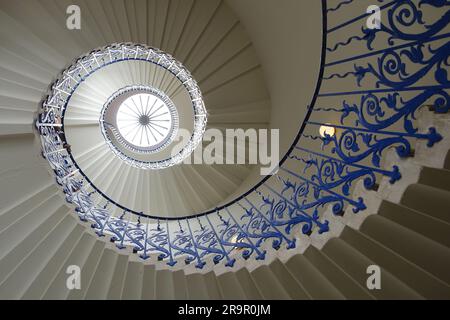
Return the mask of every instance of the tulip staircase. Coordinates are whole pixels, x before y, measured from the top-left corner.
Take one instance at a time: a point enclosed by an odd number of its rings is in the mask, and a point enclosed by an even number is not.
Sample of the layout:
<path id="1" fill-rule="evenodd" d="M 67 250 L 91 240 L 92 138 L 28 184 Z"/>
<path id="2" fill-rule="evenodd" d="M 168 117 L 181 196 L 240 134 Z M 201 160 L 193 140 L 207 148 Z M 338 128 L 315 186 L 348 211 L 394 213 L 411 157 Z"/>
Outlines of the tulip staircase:
<path id="1" fill-rule="evenodd" d="M 0 1 L 0 299 L 450 299 L 450 98 L 449 93 L 450 3 L 438 0 L 305 0 L 75 0 L 21 0 Z M 238 129 L 280 129 L 280 166 L 272 176 L 260 176 L 262 164 L 215 164 L 182 162 L 207 145 L 207 133 Z M 74 4 L 80 8 L 81 30 L 67 28 L 67 7 Z M 80 267 L 81 288 L 71 290 L 67 285 L 68 266 Z M 380 267 L 381 288 L 367 287 L 368 267 Z M 379 12 L 380 28 L 367 24 Z M 187 138 L 176 144 L 182 132 L 188 132 Z M 375 3 L 380 11 L 366 10 Z"/>

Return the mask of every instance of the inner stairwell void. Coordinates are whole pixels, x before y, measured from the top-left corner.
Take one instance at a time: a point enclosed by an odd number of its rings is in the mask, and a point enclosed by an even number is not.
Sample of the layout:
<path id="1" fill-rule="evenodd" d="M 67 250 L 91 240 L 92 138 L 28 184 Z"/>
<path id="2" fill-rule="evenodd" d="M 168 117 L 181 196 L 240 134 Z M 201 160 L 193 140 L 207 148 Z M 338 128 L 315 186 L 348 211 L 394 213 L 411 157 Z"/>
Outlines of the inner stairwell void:
<path id="1" fill-rule="evenodd" d="M 0 299 L 353 299 L 450 299 L 450 98 L 449 94 L 450 4 L 445 1 L 397 0 L 393 1 L 345 0 L 57 0 L 0 0 Z M 208 143 L 207 132 L 225 132 L 229 129 L 279 129 L 279 169 L 267 176 L 261 175 L 261 164 L 189 164 L 182 162 Z M 74 5 L 80 9 L 81 29 L 69 29 L 67 8 Z M 80 286 L 74 290 L 67 285 L 69 267 L 80 267 Z M 169 152 L 183 131 L 189 133 L 177 152 Z M 381 283 L 377 287 L 370 286 L 371 269 L 379 272 Z"/>

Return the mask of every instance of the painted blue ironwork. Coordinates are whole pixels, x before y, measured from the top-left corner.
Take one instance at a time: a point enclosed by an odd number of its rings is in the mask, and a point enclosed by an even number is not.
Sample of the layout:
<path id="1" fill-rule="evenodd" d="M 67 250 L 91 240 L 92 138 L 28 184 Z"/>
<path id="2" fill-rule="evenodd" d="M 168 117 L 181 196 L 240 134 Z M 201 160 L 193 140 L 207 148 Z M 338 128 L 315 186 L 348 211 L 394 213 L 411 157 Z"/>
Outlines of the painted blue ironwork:
<path id="1" fill-rule="evenodd" d="M 64 98 L 64 93 L 74 90 L 69 83 L 55 83 L 52 89 L 61 92 L 44 103 L 37 123 L 42 145 L 42 155 L 48 160 L 58 183 L 81 220 L 89 224 L 99 236 L 107 236 L 120 248 L 130 247 L 143 259 L 164 261 L 169 266 L 181 266 L 180 260 L 202 269 L 208 261 L 232 267 L 238 258 L 264 260 L 267 250 L 294 249 L 300 234 L 308 236 L 315 232 L 319 234 L 327 232 L 331 224 L 322 215 L 328 208 L 334 215 L 357 214 L 366 208 L 364 196 L 354 200 L 352 195 L 354 187 L 359 180 L 367 190 L 376 189 L 380 179 L 385 176 L 393 184 L 403 177 L 398 166 L 385 167 L 382 160 L 388 149 L 394 149 L 399 157 L 409 157 L 417 140 L 424 140 L 430 148 L 442 139 L 442 133 L 432 127 L 420 133 L 415 119 L 418 112 L 448 113 L 450 104 L 448 71 L 450 50 L 449 15 L 450 2 L 442 0 L 416 0 L 379 1 L 384 19 L 380 30 L 368 30 L 365 24 L 366 13 L 352 10 L 353 0 L 334 1 L 329 10 L 323 0 L 323 23 L 324 31 L 321 70 L 315 94 L 295 141 L 280 163 L 280 169 L 274 176 L 265 178 L 243 195 L 222 206 L 190 217 L 174 218 L 158 218 L 157 213 L 134 212 L 121 206 L 94 187 L 78 168 L 65 145 L 59 105 Z M 352 15 L 330 27 L 326 22 L 342 9 Z M 318 131 L 320 125 L 333 126 L 338 132 L 333 136 L 319 136 Z M 345 28 L 362 31 L 358 34 L 338 33 L 334 31 Z M 331 124 L 317 121 L 325 114 L 336 120 Z M 352 46 L 351 55 L 345 56 L 345 49 L 351 45 L 360 47 L 357 56 Z M 83 70 L 71 70 L 74 77 L 82 77 Z M 96 63 L 94 58 L 85 68 L 95 68 Z M 111 56 L 119 58 L 119 51 L 111 50 Z M 336 88 L 344 88 L 334 92 L 325 88 Z"/>

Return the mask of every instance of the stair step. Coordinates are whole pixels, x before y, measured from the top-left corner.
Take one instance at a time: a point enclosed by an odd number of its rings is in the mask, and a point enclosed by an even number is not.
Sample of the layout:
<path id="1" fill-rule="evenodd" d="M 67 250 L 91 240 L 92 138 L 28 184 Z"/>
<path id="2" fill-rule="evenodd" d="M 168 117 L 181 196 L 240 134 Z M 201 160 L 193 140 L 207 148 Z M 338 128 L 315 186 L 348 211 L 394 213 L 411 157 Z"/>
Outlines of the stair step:
<path id="1" fill-rule="evenodd" d="M 288 294 L 291 299 L 301 300 L 310 299 L 306 291 L 302 286 L 290 273 L 288 269 L 285 266 L 279 259 L 275 259 L 270 265 L 271 270 Z"/>
<path id="2" fill-rule="evenodd" d="M 388 201 L 383 201 L 379 209 L 379 215 L 405 227 L 418 233 L 445 246 L 450 247 L 450 224 L 443 221 L 400 204 L 396 204 Z"/>
<path id="3" fill-rule="evenodd" d="M 444 168 L 448 170 L 450 170 L 450 151 L 449 151 L 446 156 L 444 163 Z"/>
<path id="4" fill-rule="evenodd" d="M 205 284 L 204 275 L 199 273 L 195 273 L 193 274 L 187 275 L 186 280 L 188 296 L 188 299 L 193 300 L 208 300 L 209 298 L 208 291 Z"/>
<path id="5" fill-rule="evenodd" d="M 111 282 L 109 286 L 107 297 L 108 300 L 117 300 L 121 299 L 124 283 L 127 271 L 128 261 L 128 256 L 123 254 L 119 254 L 117 260 L 115 264 L 113 275 Z"/>
<path id="6" fill-rule="evenodd" d="M 50 258 L 44 263 L 42 263 L 42 268 L 22 297 L 22 299 L 41 299 L 48 285 L 50 279 L 58 272 L 72 250 L 79 241 L 84 231 L 84 226 L 77 224 L 73 218 L 71 222 L 74 227 L 73 231 L 67 232 L 63 227 L 60 232 L 63 236 L 67 235 L 66 239 L 57 243 L 61 243 L 57 251 L 51 255 L 49 253 L 50 244 L 55 242 L 50 238 L 42 243 L 43 252 L 47 252 Z M 32 254 L 35 254 L 37 259 L 42 259 L 44 255 L 37 250 Z M 28 262 L 37 269 L 38 262 Z M 67 219 L 71 219 L 68 216 Z M 48 244 L 45 242 L 48 241 Z"/>
<path id="7" fill-rule="evenodd" d="M 443 296 L 448 296 L 448 286 L 444 283 L 417 266 L 385 247 L 381 244 L 360 232 L 346 227 L 341 235 L 341 239 L 350 246 L 365 256 L 370 259 L 371 263 L 379 266 L 388 273 L 382 272 L 382 292 L 384 292 L 394 283 L 390 279 L 390 275 L 395 276 L 395 281 L 399 280 L 407 286 L 425 298 L 434 298 L 438 299 Z M 409 294 L 403 297 L 403 294 L 393 296 L 404 299 L 410 296 Z M 379 293 L 379 290 L 370 291 L 375 295 Z M 368 277 L 364 273 L 363 277 Z M 387 280 L 383 280 L 388 276 Z"/>
<path id="8" fill-rule="evenodd" d="M 287 291 L 283 288 L 282 284 L 278 280 L 278 279 L 272 272 L 268 265 L 262 265 L 256 269 L 251 272 L 251 275 L 254 280 L 256 285 L 261 293 L 264 299 L 272 300 L 279 299 L 289 299 L 290 297 Z"/>
<path id="9" fill-rule="evenodd" d="M 25 235 L 25 238 L 15 246 L 13 247 L 14 243 L 11 243 L 11 248 L 4 248 L 7 254 L 0 259 L 0 283 L 4 280 L 11 271 L 18 266 L 25 257 L 37 247 L 39 247 L 40 242 L 42 242 L 55 227 L 59 225 L 62 220 L 67 216 L 67 207 L 61 207 L 52 213 L 48 218 L 44 220 L 30 233 Z M 10 233 L 15 230 L 12 225 Z M 7 236 L 4 241 L 10 238 Z"/>
<path id="10" fill-rule="evenodd" d="M 406 228 L 379 215 L 374 215 L 367 218 L 361 227 L 360 231 L 386 247 L 392 250 L 401 256 L 420 267 L 447 283 L 450 283 L 450 249 L 413 231 Z"/>
<path id="11" fill-rule="evenodd" d="M 420 174 L 419 183 L 430 186 L 436 188 L 445 190 L 450 192 L 450 169 L 440 169 L 427 167 L 423 167 Z"/>
<path id="12" fill-rule="evenodd" d="M 222 274 L 217 277 L 218 282 L 223 299 L 228 300 L 243 300 L 248 299 L 244 291 L 239 282 L 238 278 L 234 272 L 227 272 Z"/>
<path id="13" fill-rule="evenodd" d="M 242 289 L 247 299 L 256 300 L 261 299 L 263 298 L 255 283 L 255 282 L 247 268 L 241 268 L 241 269 L 235 272 L 235 274 Z"/>
<path id="14" fill-rule="evenodd" d="M 344 295 L 313 265 L 308 260 L 305 256 L 298 254 L 289 259 L 285 265 L 291 274 L 302 286 L 311 299 L 345 299 Z"/>
<path id="15" fill-rule="evenodd" d="M 95 243 L 92 249 L 89 253 L 87 260 L 83 265 L 81 269 L 81 288 L 78 290 L 70 290 L 67 299 L 74 300 L 78 300 L 83 299 L 89 287 L 94 274 L 98 267 L 99 262 L 105 247 L 105 242 L 101 240 L 96 239 Z"/>
<path id="16" fill-rule="evenodd" d="M 206 288 L 208 292 L 209 299 L 214 300 L 222 299 L 223 298 L 221 294 L 216 275 L 213 271 L 211 271 L 203 275 L 203 280 L 204 278 Z"/>
<path id="17" fill-rule="evenodd" d="M 9 226 L 19 219 L 27 214 L 35 208 L 42 205 L 59 192 L 53 184 L 46 187 L 39 191 L 35 194 L 23 200 L 18 204 L 16 203 L 14 207 L 3 210 L 0 214 L 0 233 Z"/>
<path id="18" fill-rule="evenodd" d="M 425 185 L 419 184 L 411 184 L 406 190 L 401 200 L 401 204 L 402 204 L 408 207 L 449 223 L 450 223 L 450 192 Z"/>
<path id="19" fill-rule="evenodd" d="M 55 215 L 56 211 L 61 215 L 68 210 L 58 196 L 53 196 L 47 201 L 34 208 L 28 213 L 0 232 L 0 259 L 12 250 L 18 245 L 19 245 L 31 234 L 36 235 L 37 230 L 42 229 L 48 229 L 48 227 L 44 226 L 45 221 Z"/>
<path id="20" fill-rule="evenodd" d="M 187 299 L 187 290 L 186 277 L 183 270 L 180 270 L 173 272 L 173 278 L 175 298 L 177 300 L 183 300 Z"/>
<path id="21" fill-rule="evenodd" d="M 129 261 L 126 274 L 124 285 L 122 293 L 121 299 L 126 300 L 139 300 L 142 296 L 143 277 L 144 271 L 144 266 L 142 262 L 137 261 Z"/>
<path id="22" fill-rule="evenodd" d="M 377 299 L 423 299 L 420 295 L 390 273 L 378 261 L 374 261 L 352 246 L 354 242 L 347 242 L 339 238 L 332 238 L 324 247 L 322 251 L 353 279 L 362 286 L 367 287 L 367 280 L 369 276 L 367 273 L 367 268 L 372 265 L 378 265 L 381 269 L 381 290 L 370 290 L 370 294 Z M 354 231 L 349 228 L 345 228 L 345 230 Z"/>
<path id="23" fill-rule="evenodd" d="M 145 300 L 154 300 L 155 298 L 155 294 L 156 278 L 155 280 L 156 273 L 155 266 L 153 265 L 145 265 L 144 268 L 144 272 L 142 288 L 142 299 Z"/>
<path id="24" fill-rule="evenodd" d="M 305 252 L 304 254 L 313 265 L 338 289 L 348 299 L 357 300 L 370 299 L 374 299 L 374 296 L 370 294 L 367 288 L 347 274 L 343 269 L 320 250 L 312 246 L 310 246 Z"/>
<path id="25" fill-rule="evenodd" d="M 81 270 L 83 266 L 86 262 L 96 242 L 93 236 L 85 232 L 82 236 L 80 240 L 74 248 L 69 256 L 61 268 L 56 274 L 53 280 L 49 280 L 49 285 L 47 289 L 42 298 L 46 300 L 62 299 L 66 299 L 70 291 L 67 287 L 67 280 L 69 276 L 66 272 L 68 267 L 72 265 L 79 266 Z M 81 272 L 81 281 L 83 281 L 83 275 Z"/>
<path id="26" fill-rule="evenodd" d="M 156 299 L 159 300 L 171 300 L 175 299 L 175 293 L 174 291 L 175 289 L 173 281 L 173 272 L 169 270 L 157 270 L 156 273 Z"/>
<path id="27" fill-rule="evenodd" d="M 54 254 L 57 254 L 60 248 L 66 248 L 66 241 L 75 240 L 77 235 L 73 233 L 75 226 L 75 220 L 70 217 L 66 216 L 66 218 L 62 221 L 52 230 L 42 240 L 37 246 L 27 253 L 23 260 L 16 261 L 16 267 L 12 269 L 8 266 L 2 264 L 2 271 L 10 270 L 11 274 L 0 284 L 0 298 L 12 298 L 16 299 L 21 297 L 39 276 L 41 272 L 46 272 L 46 268 L 52 268 L 48 264 L 53 261 Z M 6 257 L 5 262 L 14 262 L 14 259 Z M 36 298 L 40 298 L 39 294 Z"/>
<path id="28" fill-rule="evenodd" d="M 85 298 L 89 300 L 103 300 L 107 298 L 108 291 L 109 289 L 109 285 L 111 282 L 115 268 L 116 261 L 119 255 L 112 249 L 105 248 L 103 252 L 96 270 L 94 270 L 94 274 L 87 290 Z"/>

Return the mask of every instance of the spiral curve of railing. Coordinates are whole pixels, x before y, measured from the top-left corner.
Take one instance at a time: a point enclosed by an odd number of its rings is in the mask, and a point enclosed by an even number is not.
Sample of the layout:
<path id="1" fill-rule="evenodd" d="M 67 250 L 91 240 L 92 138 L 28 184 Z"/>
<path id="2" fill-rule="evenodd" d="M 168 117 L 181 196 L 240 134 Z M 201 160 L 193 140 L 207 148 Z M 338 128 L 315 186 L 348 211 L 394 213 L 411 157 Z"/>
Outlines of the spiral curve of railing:
<path id="1" fill-rule="evenodd" d="M 450 48 L 450 2 L 441 0 L 402 0 L 390 1 L 378 0 L 382 22 L 379 28 L 368 28 L 366 22 L 371 13 L 361 12 L 355 16 L 352 8 L 354 1 L 323 1 L 323 43 L 320 73 L 315 93 L 295 141 L 281 162 L 278 173 L 264 179 L 247 192 L 226 205 L 190 217 L 178 218 L 160 218 L 156 215 L 133 211 L 122 207 L 93 186 L 88 177 L 82 175 L 69 151 L 64 146 L 63 125 L 55 121 L 57 113 L 64 112 L 55 104 L 43 104 L 36 124 L 40 137 L 43 151 L 68 202 L 73 205 L 79 218 L 90 225 L 100 237 L 108 235 L 118 248 L 131 247 L 143 260 L 155 257 L 173 267 L 181 260 L 202 269 L 208 261 L 232 267 L 237 259 L 264 259 L 268 250 L 292 249 L 296 247 L 296 234 L 310 235 L 314 232 L 321 234 L 330 231 L 329 221 L 323 218 L 323 212 L 330 207 L 334 215 L 347 214 L 349 207 L 355 216 L 366 209 L 365 197 L 353 198 L 352 192 L 356 183 L 361 180 L 366 190 L 376 189 L 380 180 L 386 176 L 393 185 L 402 178 L 403 173 L 397 166 L 385 167 L 383 161 L 385 153 L 393 148 L 400 158 L 412 157 L 414 141 L 424 140 L 430 149 L 443 138 L 443 133 L 431 126 L 426 132 L 419 132 L 414 118 L 419 109 L 428 108 L 427 112 L 448 113 L 450 104 L 448 71 Z M 319 126 L 332 126 L 337 134 L 320 136 Z M 117 205 L 123 214 L 117 217 L 111 215 L 109 208 Z M 56 81 L 51 90 L 67 90 Z M 330 22 L 345 15 L 346 19 L 334 24 Z M 327 88 L 346 88 L 337 91 Z"/>

